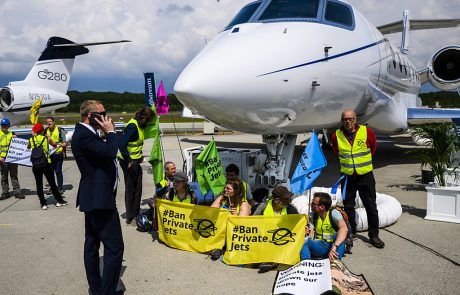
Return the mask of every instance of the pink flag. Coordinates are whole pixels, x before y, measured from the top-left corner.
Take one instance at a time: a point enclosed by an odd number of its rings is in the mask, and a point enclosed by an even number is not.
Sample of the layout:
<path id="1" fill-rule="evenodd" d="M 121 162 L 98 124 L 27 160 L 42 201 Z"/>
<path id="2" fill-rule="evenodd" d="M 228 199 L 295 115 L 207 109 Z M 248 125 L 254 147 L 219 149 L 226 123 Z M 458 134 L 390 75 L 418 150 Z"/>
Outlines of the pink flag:
<path id="1" fill-rule="evenodd" d="M 162 81 L 160 81 L 160 84 L 158 88 L 157 95 L 156 106 L 157 114 L 160 115 L 167 114 L 169 111 L 169 103 L 168 99 L 167 94 L 164 89 Z"/>

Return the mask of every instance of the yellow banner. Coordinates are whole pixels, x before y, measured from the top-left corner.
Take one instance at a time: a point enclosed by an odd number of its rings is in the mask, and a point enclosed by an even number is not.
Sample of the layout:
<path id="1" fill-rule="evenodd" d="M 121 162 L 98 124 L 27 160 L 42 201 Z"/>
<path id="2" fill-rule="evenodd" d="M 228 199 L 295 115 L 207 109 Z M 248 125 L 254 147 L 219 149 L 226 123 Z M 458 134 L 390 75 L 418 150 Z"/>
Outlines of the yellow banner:
<path id="1" fill-rule="evenodd" d="M 300 251 L 304 242 L 305 234 L 305 228 L 307 220 L 305 215 L 292 214 L 294 215 L 276 216 L 253 216 L 243 217 L 233 216 L 229 217 L 227 225 L 226 245 L 226 250 L 224 256 L 224 262 L 228 264 L 247 264 L 254 263 L 271 262 L 290 265 L 294 265 L 300 261 Z"/>
<path id="2" fill-rule="evenodd" d="M 36 124 L 38 122 L 38 118 L 39 110 L 41 106 L 42 102 L 42 99 L 40 98 L 33 104 L 30 110 L 31 114 L 30 115 L 30 121 L 32 124 Z"/>
<path id="3" fill-rule="evenodd" d="M 208 207 L 198 205 L 186 204 L 164 200 L 157 200 L 156 203 L 158 215 L 158 232 L 160 240 L 171 247 L 187 251 L 204 253 L 217 248 L 222 249 L 225 243 L 225 239 L 227 220 L 230 214 L 228 210 Z"/>

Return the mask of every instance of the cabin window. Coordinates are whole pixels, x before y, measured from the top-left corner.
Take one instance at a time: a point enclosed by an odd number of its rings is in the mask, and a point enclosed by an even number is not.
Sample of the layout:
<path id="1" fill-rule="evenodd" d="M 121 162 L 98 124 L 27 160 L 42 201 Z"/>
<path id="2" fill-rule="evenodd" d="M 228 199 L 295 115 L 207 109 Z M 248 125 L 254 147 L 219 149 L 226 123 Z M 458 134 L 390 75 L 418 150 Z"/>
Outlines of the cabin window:
<path id="1" fill-rule="evenodd" d="M 251 17 L 257 9 L 260 6 L 261 2 L 254 2 L 242 8 L 229 24 L 226 27 L 227 30 L 235 25 L 244 23 L 248 22 Z"/>
<path id="2" fill-rule="evenodd" d="M 327 3 L 325 15 L 325 19 L 328 21 L 343 25 L 349 27 L 353 26 L 353 16 L 352 11 L 350 7 L 341 3 L 333 1 L 328 1 Z"/>
<path id="3" fill-rule="evenodd" d="M 273 0 L 268 6 L 259 19 L 260 20 L 299 18 L 305 19 L 306 18 L 312 19 L 318 17 L 319 0 Z"/>

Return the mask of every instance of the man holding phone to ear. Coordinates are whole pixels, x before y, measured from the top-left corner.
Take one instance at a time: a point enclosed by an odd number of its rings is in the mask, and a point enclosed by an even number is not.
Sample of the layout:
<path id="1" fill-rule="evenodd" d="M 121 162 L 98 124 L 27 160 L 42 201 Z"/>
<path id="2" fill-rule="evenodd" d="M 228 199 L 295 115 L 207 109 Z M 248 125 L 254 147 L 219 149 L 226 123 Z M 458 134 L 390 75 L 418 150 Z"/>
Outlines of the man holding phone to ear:
<path id="1" fill-rule="evenodd" d="M 72 151 L 81 174 L 81 178 L 77 195 L 77 205 L 85 215 L 85 230 L 84 261 L 87 278 L 92 294 L 115 294 L 120 275 L 123 257 L 124 247 L 119 216 L 116 205 L 117 174 L 116 157 L 118 146 L 118 140 L 114 125 L 111 118 L 106 117 L 106 112 L 102 102 L 94 100 L 88 100 L 83 102 L 80 108 L 81 122 L 76 124 L 72 140 Z M 101 278 L 99 266 L 99 250 L 101 241 L 104 245 L 103 274 Z M 99 137 L 97 129 L 105 133 L 105 140 Z"/>

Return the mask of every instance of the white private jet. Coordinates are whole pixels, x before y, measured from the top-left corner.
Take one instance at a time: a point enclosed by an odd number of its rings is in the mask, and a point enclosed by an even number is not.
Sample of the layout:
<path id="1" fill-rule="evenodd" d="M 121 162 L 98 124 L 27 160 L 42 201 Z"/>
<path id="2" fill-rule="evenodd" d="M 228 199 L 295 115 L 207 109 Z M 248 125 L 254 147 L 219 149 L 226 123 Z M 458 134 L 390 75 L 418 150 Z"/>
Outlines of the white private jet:
<path id="1" fill-rule="evenodd" d="M 75 57 L 90 52 L 85 46 L 100 45 L 105 44 L 131 42 L 127 40 L 87 43 L 82 43 L 78 44 L 66 39 L 59 37 L 51 37 L 48 41 L 45 49 L 42 53 L 37 61 L 23 81 L 10 82 L 7 86 L 0 89 L 0 110 L 1 118 L 5 117 L 9 119 L 12 125 L 28 121 L 31 107 L 38 99 L 42 99 L 42 103 L 39 114 L 49 113 L 60 108 L 66 107 L 69 103 L 69 96 L 66 94 L 69 84 Z"/>
<path id="2" fill-rule="evenodd" d="M 226 128 L 251 133 L 262 134 L 268 149 L 267 169 L 259 181 L 270 186 L 287 181 L 297 134 L 308 130 L 331 131 L 340 126 L 340 114 L 346 108 L 351 108 L 357 113 L 359 122 L 366 124 L 381 134 L 403 133 L 408 127 L 407 119 L 434 116 L 421 109 L 419 94 L 421 83 L 428 81 L 437 88 L 448 90 L 460 87 L 460 47 L 456 45 L 448 46 L 437 51 L 430 60 L 427 69 L 420 71 L 408 60 L 409 31 L 460 26 L 460 19 L 446 20 L 410 20 L 408 11 L 404 12 L 403 20 L 376 28 L 356 9 L 346 1 L 336 0 L 259 0 L 244 6 L 231 22 L 191 61 L 178 78 L 174 90 L 179 100 L 193 111 Z M 395 48 L 383 35 L 402 31 L 402 40 L 400 49 Z M 438 112 L 435 116 L 450 116 L 453 114 Z M 459 110 L 453 115 L 460 117 Z"/>

